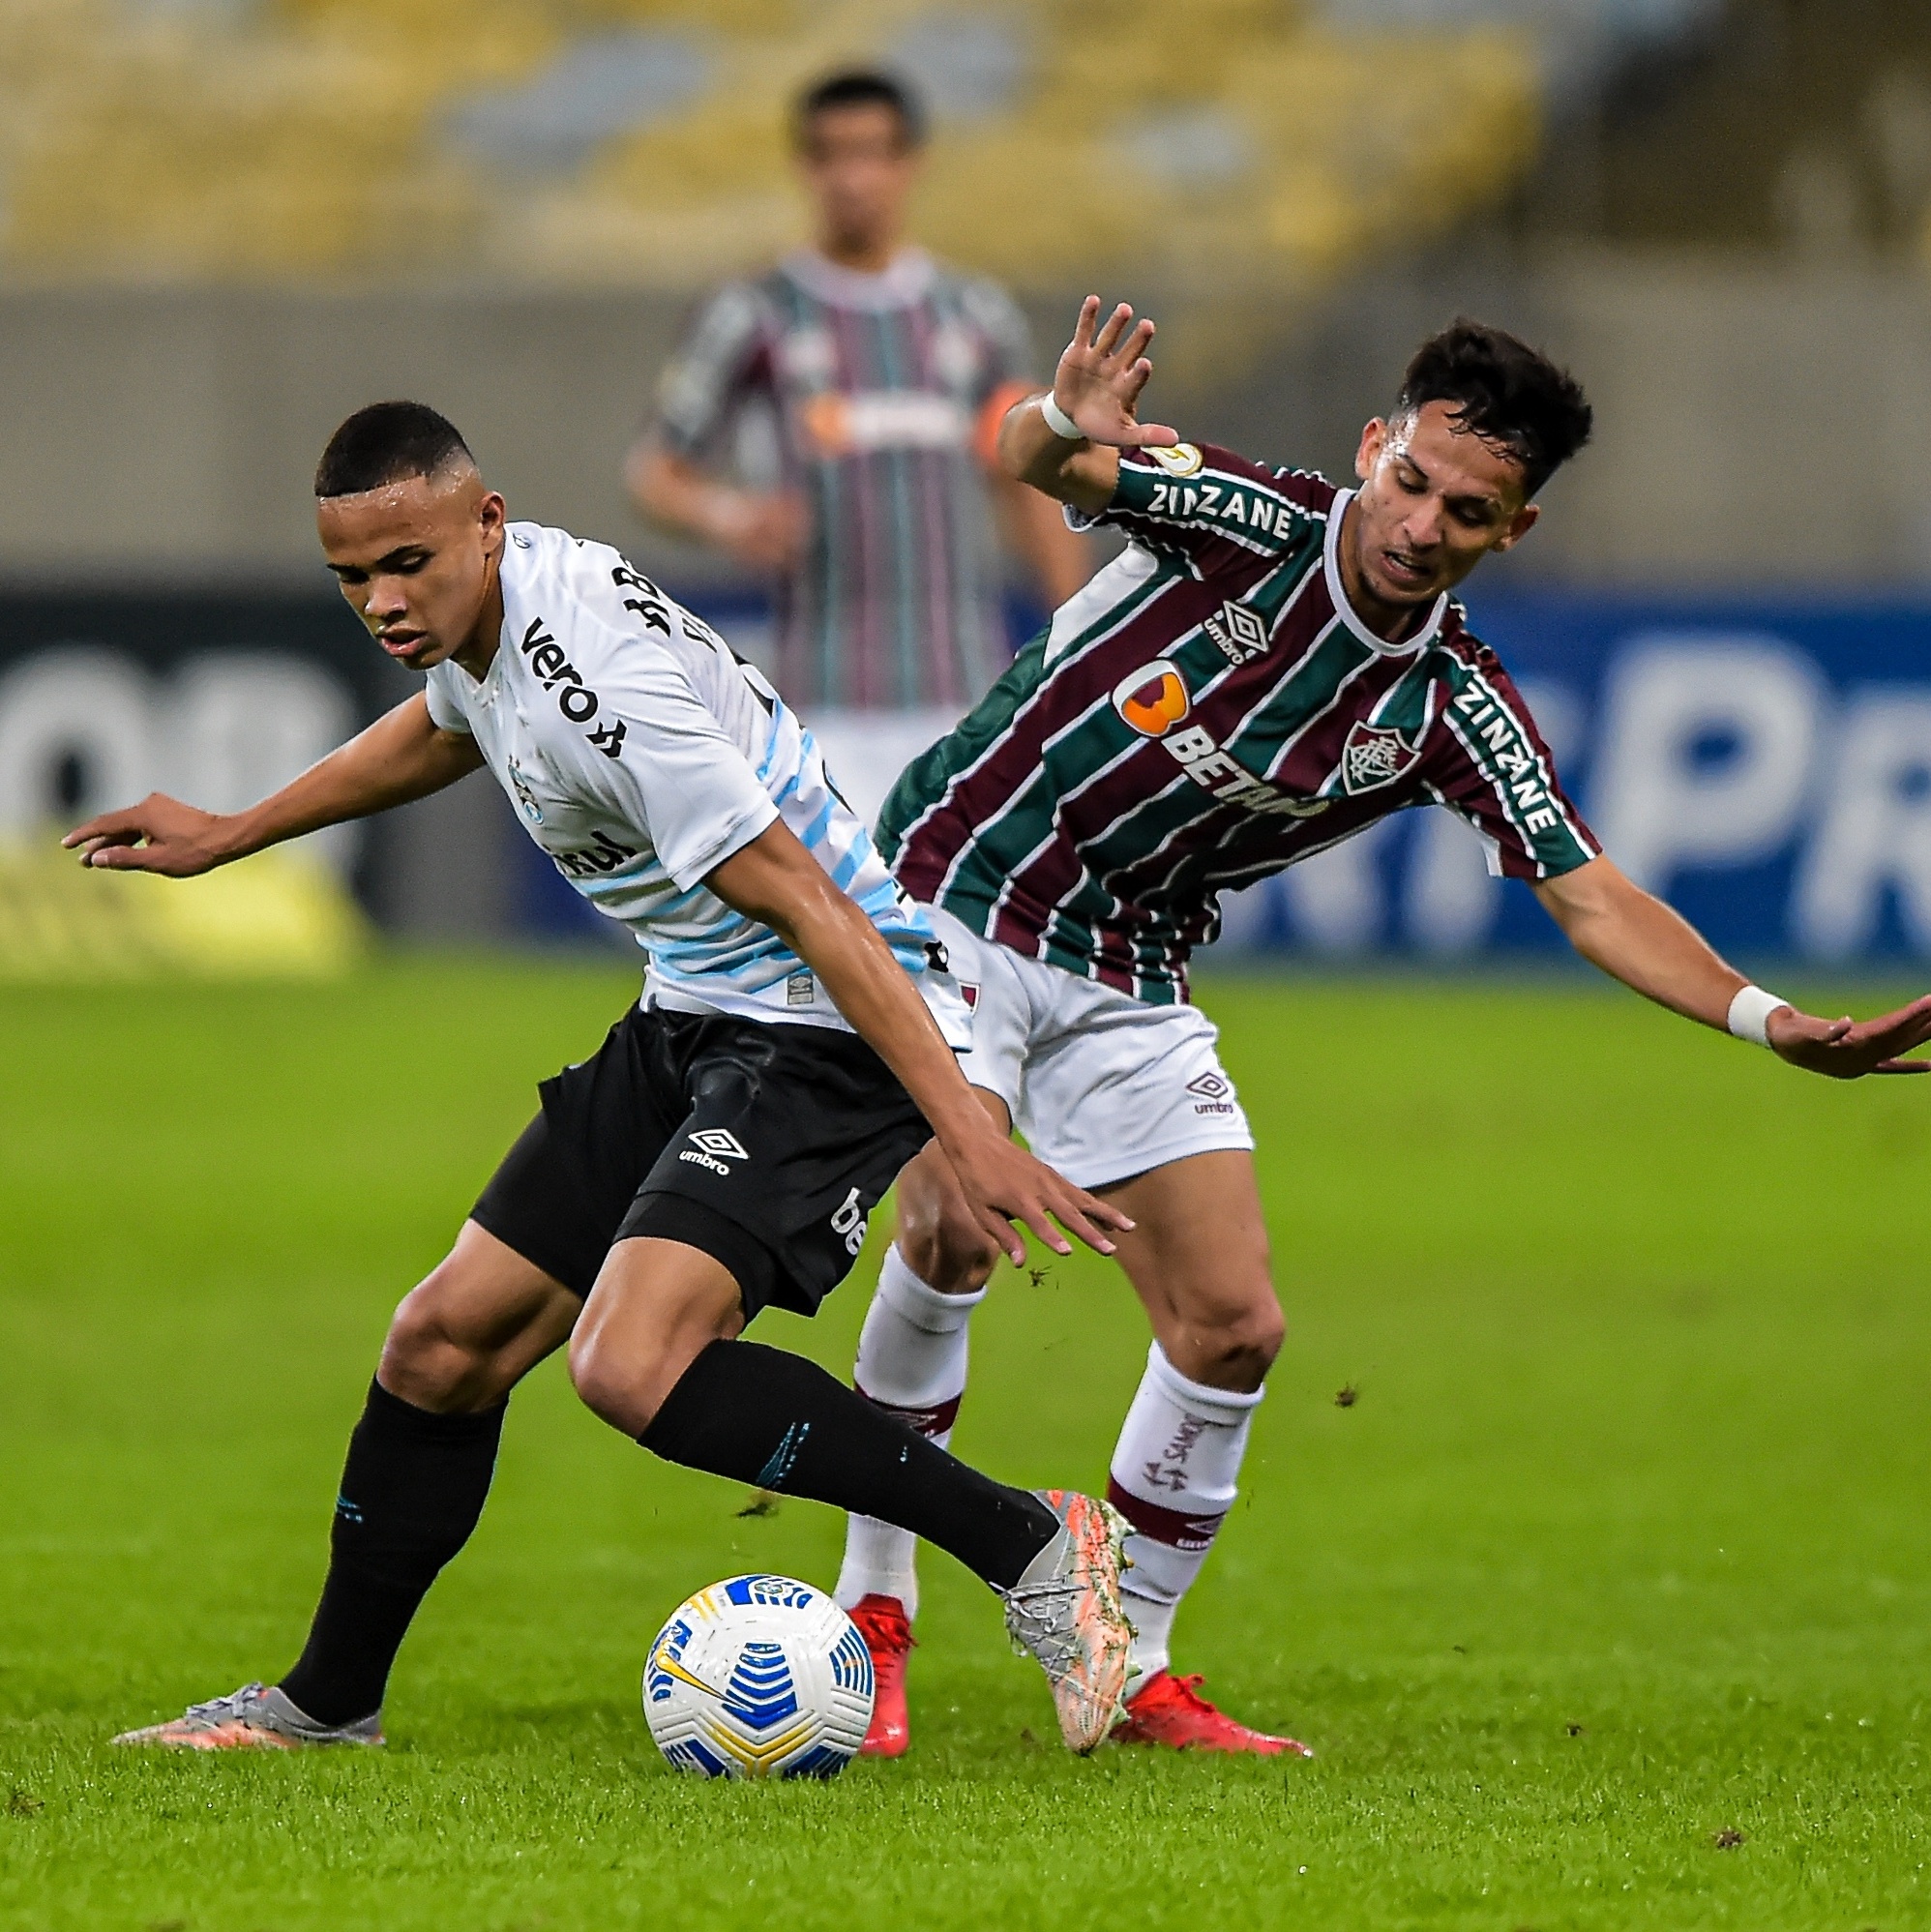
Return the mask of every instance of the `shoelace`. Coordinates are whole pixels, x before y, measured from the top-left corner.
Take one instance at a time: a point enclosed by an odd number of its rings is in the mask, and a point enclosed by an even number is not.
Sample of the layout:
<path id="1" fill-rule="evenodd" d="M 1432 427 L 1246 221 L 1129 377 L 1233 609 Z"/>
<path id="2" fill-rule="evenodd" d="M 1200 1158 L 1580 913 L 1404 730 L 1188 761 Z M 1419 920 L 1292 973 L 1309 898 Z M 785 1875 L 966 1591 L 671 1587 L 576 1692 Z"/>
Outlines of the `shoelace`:
<path id="1" fill-rule="evenodd" d="M 186 1717 L 225 1720 L 239 1720 L 244 1716 L 244 1705 L 261 1695 L 264 1686 L 258 1681 L 244 1686 L 233 1693 L 190 1707 Z"/>
<path id="2" fill-rule="evenodd" d="M 1007 1631 L 1015 1646 L 1030 1652 L 1048 1673 L 1056 1677 L 1069 1671 L 1084 1651 L 1073 1618 L 1065 1614 L 1069 1606 L 1085 1591 L 1086 1585 L 1069 1578 L 1054 1578 L 1027 1586 L 1017 1586 L 1006 1594 L 1005 1617 Z"/>

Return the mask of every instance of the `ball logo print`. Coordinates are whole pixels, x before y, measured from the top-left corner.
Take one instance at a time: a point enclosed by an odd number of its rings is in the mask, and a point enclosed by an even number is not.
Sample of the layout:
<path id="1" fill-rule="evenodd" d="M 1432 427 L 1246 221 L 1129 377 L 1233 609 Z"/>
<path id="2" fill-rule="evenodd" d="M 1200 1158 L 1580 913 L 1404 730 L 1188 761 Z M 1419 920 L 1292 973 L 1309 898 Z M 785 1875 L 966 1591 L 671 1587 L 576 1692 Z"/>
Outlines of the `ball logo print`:
<path id="1" fill-rule="evenodd" d="M 834 1776 L 855 1755 L 871 1720 L 875 1692 L 872 1659 L 856 1627 L 830 1596 L 793 1578 L 751 1573 L 701 1590 L 671 1614 L 651 1648 L 643 1675 L 642 1706 L 651 1734 L 668 1763 L 694 1775 L 752 1779 Z"/>
<path id="2" fill-rule="evenodd" d="M 732 1172 L 731 1162 L 749 1160 L 749 1153 L 729 1131 L 720 1128 L 694 1130 L 687 1137 L 693 1146 L 680 1151 L 679 1159 L 727 1176 Z"/>
<path id="3" fill-rule="evenodd" d="M 1161 659 L 1134 672 L 1120 682 L 1113 694 L 1114 705 L 1125 723 L 1142 735 L 1157 739 L 1186 717 L 1191 704 L 1186 686 L 1175 665 Z"/>

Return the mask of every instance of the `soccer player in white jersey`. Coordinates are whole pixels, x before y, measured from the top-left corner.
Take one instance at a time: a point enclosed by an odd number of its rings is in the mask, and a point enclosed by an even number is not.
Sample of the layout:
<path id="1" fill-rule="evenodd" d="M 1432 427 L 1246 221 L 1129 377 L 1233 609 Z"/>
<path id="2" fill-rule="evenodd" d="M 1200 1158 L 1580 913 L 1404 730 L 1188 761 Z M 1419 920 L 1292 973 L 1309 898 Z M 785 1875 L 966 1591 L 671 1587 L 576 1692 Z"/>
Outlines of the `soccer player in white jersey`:
<path id="1" fill-rule="evenodd" d="M 736 1339 L 765 1305 L 812 1314 L 858 1255 L 869 1213 L 904 1163 L 936 1133 L 989 1240 L 1022 1257 L 1016 1220 L 1067 1253 L 1050 1214 L 1103 1250 L 1127 1218 L 1060 1181 L 986 1118 L 957 1067 L 970 1018 L 929 922 L 891 880 L 797 719 L 721 639 L 605 547 L 506 517 L 453 426 L 422 404 L 386 402 L 351 416 L 327 446 L 315 481 L 321 546 L 346 598 L 392 659 L 427 673 L 427 687 L 261 805 L 220 817 L 159 795 L 80 825 L 67 840 L 90 865 L 189 876 L 282 840 L 428 794 L 486 763 L 511 795 L 531 836 L 588 899 L 631 930 L 649 957 L 647 990 L 594 1055 L 542 1085 L 542 1109 L 490 1179 L 447 1258 L 398 1308 L 349 1449 L 332 1528 L 330 1570 L 303 1655 L 275 1686 L 254 1683 L 118 1741 L 203 1749 L 377 1742 L 390 1666 L 423 1595 L 476 1525 L 489 1488 L 509 1390 L 567 1340 L 573 1383 L 593 1412 L 662 1457 L 733 1479 L 867 1511 L 939 1542 L 1004 1596 L 1009 1629 L 1046 1669 L 1068 1744 L 1090 1750 L 1116 1715 L 1128 1641 L 1117 1594 L 1119 1521 L 1106 1505 L 1068 1492 L 1016 1492 L 972 1471 L 799 1356 Z"/>
<path id="2" fill-rule="evenodd" d="M 1129 549 L 1067 605 L 959 728 L 907 768 L 883 809 L 877 837 L 900 880 L 930 907 L 977 1008 L 967 1074 L 1001 1128 L 1016 1118 L 1044 1158 L 1132 1213 L 1118 1259 L 1147 1309 L 1155 1339 L 1113 1458 L 1109 1497 L 1132 1521 L 1125 1596 L 1135 1629 L 1126 1740 L 1269 1754 L 1300 1747 L 1234 1721 L 1170 1667 L 1171 1624 L 1230 1509 L 1252 1419 L 1282 1335 L 1246 1121 L 1207 1023 L 1187 1001 L 1187 957 L 1217 929 L 1216 894 L 1277 871 L 1410 806 L 1443 805 L 1471 823 L 1499 871 L 1527 881 L 1583 957 L 1678 1014 L 1764 1043 L 1792 1064 L 1837 1077 L 1925 1069 L 1895 1059 L 1931 1035 L 1931 997 L 1861 1025 L 1814 1018 L 1748 984 L 1670 909 L 1620 875 L 1565 796 L 1521 697 L 1449 595 L 1482 558 L 1528 535 L 1540 483 L 1587 438 L 1590 411 L 1567 373 L 1503 332 L 1463 321 L 1420 346 L 1390 416 L 1368 424 L 1357 456 L 1358 490 L 1193 444 L 1135 419 L 1152 326 L 1088 301 L 1051 392 L 1006 416 L 999 449 L 1010 473 L 1067 505 L 1070 520 L 1117 527 Z M 902 1177 L 898 1234 L 861 1337 L 855 1382 L 883 1407 L 943 1442 L 966 1385 L 967 1319 L 996 1258 L 931 1148 Z M 916 1596 L 912 1539 L 895 1527 L 853 1521 L 838 1594 L 865 1632 L 880 1676 L 871 1752 L 906 1749 L 905 1664 Z"/>

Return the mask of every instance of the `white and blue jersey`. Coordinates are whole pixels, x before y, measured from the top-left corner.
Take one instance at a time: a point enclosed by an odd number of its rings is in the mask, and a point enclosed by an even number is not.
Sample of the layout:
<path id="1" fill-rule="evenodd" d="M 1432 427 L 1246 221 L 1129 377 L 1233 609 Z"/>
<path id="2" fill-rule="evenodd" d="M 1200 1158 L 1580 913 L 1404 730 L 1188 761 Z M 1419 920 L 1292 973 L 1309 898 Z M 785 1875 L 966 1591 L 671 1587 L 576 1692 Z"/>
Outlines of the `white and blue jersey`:
<path id="1" fill-rule="evenodd" d="M 480 683 L 452 660 L 428 671 L 428 709 L 439 728 L 471 734 L 530 834 L 580 894 L 631 932 L 648 957 L 645 1004 L 844 1029 L 847 1024 L 811 972 L 770 929 L 745 917 L 705 888 L 706 876 L 780 818 L 881 932 L 955 1049 L 969 1045 L 969 1013 L 924 912 L 901 891 L 833 785 L 812 735 L 757 670 L 738 660 L 716 633 L 634 570 L 617 550 L 533 523 L 510 524 L 501 568 L 505 618 L 496 654 Z"/>

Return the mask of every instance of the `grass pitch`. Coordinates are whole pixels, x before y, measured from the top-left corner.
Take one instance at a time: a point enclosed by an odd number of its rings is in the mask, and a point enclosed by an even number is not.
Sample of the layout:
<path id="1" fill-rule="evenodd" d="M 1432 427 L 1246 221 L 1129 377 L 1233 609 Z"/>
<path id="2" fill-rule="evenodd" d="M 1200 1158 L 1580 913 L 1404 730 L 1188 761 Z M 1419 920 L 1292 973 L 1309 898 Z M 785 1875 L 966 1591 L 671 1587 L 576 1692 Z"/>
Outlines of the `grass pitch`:
<path id="1" fill-rule="evenodd" d="M 109 1753 L 105 1737 L 288 1664 L 320 1579 L 336 1471 L 390 1305 L 437 1257 L 548 1071 L 591 1048 L 633 989 L 614 971 L 411 960 L 327 990 L 139 990 L 0 995 L 0 1925 L 153 1932 L 680 1927 L 773 1917 L 795 1928 L 882 1926 L 1894 1927 L 1926 1923 L 1931 1578 L 1925 1414 L 1931 1346 L 1919 1217 L 1931 1158 L 1931 1081 L 1833 1087 L 1583 982 L 1503 987 L 1213 983 L 1205 995 L 1257 1127 L 1291 1341 L 1262 1412 L 1244 1497 L 1180 1625 L 1177 1657 L 1235 1711 L 1290 1726 L 1321 1752 L 1313 1764 L 1180 1759 L 1114 1747 L 1082 1764 L 1057 1749 L 1041 1681 L 1003 1650 L 991 1595 L 935 1556 L 913 1673 L 914 1754 L 817 1788 L 705 1786 L 661 1767 L 636 1708 L 643 1647 L 680 1596 L 737 1566 L 834 1576 L 840 1522 L 810 1503 L 747 1520 L 742 1491 L 660 1465 L 581 1412 L 553 1361 L 514 1401 L 495 1493 L 476 1541 L 433 1591 L 393 1683 L 386 1754 L 183 1758 Z M 1002 1277 L 978 1320 L 960 1449 L 1009 1480 L 1096 1484 L 1146 1345 L 1137 1308 L 1106 1265 L 1087 1260 Z M 756 1332 L 847 1369 L 876 1250 L 817 1325 L 766 1316 Z"/>

